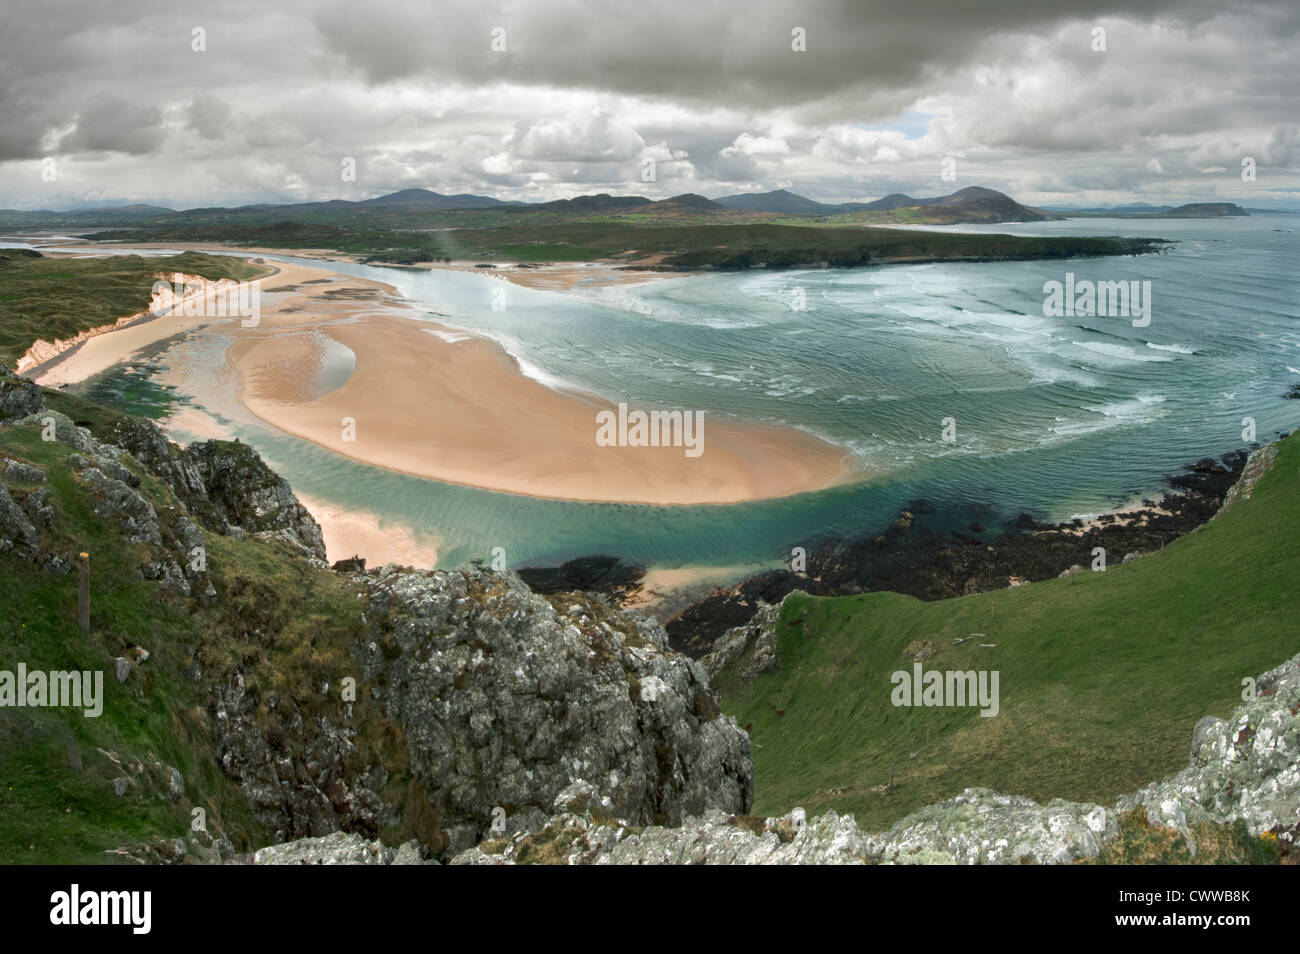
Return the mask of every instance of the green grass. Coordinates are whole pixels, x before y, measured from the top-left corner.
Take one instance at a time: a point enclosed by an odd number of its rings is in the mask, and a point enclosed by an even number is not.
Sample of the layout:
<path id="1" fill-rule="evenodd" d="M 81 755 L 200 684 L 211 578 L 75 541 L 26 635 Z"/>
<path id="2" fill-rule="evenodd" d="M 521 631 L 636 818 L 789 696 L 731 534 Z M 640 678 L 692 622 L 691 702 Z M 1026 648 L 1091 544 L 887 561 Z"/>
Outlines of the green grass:
<path id="1" fill-rule="evenodd" d="M 0 250 L 0 361 L 10 366 L 38 339 L 68 338 L 79 332 L 110 323 L 149 308 L 153 283 L 161 276 L 179 271 L 215 280 L 226 278 L 245 281 L 269 271 L 237 258 L 190 252 L 164 257 L 119 256 L 77 259 L 44 257 L 32 258 L 16 250 Z"/>
<path id="2" fill-rule="evenodd" d="M 282 544 L 225 537 L 205 530 L 209 574 L 220 596 L 209 605 L 169 593 L 142 578 L 137 567 L 148 558 L 147 546 L 127 544 L 118 529 L 93 513 L 85 488 L 64 462 L 71 448 L 42 441 L 36 425 L 0 429 L 0 452 L 44 468 L 57 503 L 54 527 L 42 535 L 44 548 L 63 554 L 91 552 L 91 633 L 87 639 L 76 625 L 77 573 L 51 575 L 15 553 L 0 554 L 0 669 L 14 671 L 21 661 L 31 670 L 104 670 L 104 709 L 98 719 L 65 709 L 0 708 L 0 863 L 100 863 L 117 860 L 104 851 L 160 838 L 186 838 L 193 806 L 205 808 L 209 832 L 226 835 L 241 850 L 267 843 L 271 838 L 250 813 L 244 793 L 220 769 L 211 690 L 238 670 L 263 701 L 273 693 L 292 700 L 306 721 L 324 715 L 345 722 L 336 692 L 321 694 L 320 683 L 358 674 L 348 650 L 363 628 L 355 587 L 337 574 L 312 567 Z M 352 765 L 383 763 L 393 774 L 393 799 L 409 784 L 403 747 L 360 686 L 351 724 L 359 730 Z M 111 780 L 122 774 L 100 749 L 126 760 L 158 760 L 181 770 L 186 794 L 176 803 L 165 798 L 165 785 L 139 784 L 122 797 L 113 794 Z M 181 513 L 168 489 L 133 465 L 142 479 L 140 490 L 167 524 Z M 151 654 L 122 685 L 113 676 L 112 659 L 136 644 Z M 60 409 L 100 423 L 114 414 L 60 395 Z M 271 738 L 283 731 L 264 702 L 254 716 Z M 190 647 L 199 649 L 203 672 L 199 682 L 186 676 Z M 0 474 L 0 480 L 16 493 L 38 489 Z M 381 834 L 395 842 L 411 836 L 409 826 Z M 69 743 L 79 748 L 83 768 L 70 765 Z"/>
<path id="3" fill-rule="evenodd" d="M 1043 800 L 1059 797 L 1104 803 L 1186 766 L 1193 725 L 1206 714 L 1225 716 L 1240 702 L 1241 682 L 1300 652 L 1295 602 L 1300 583 L 1300 496 L 1296 492 L 1300 435 L 1282 443 L 1277 463 L 1258 483 L 1252 499 L 1235 504 L 1210 523 L 1148 558 L 1075 577 L 927 604 L 892 592 L 840 598 L 790 597 L 782 614 L 778 635 L 784 669 L 741 687 L 725 674 L 720 682 L 724 710 L 752 728 L 755 764 L 755 814 L 779 815 L 792 807 L 853 812 L 867 829 L 884 828 L 911 811 L 977 785 Z M 913 641 L 932 641 L 937 652 L 924 669 L 999 670 L 1001 714 L 985 719 L 973 709 L 892 707 L 890 673 L 912 670 L 903 650 Z M 974 632 L 984 636 L 953 645 Z"/>

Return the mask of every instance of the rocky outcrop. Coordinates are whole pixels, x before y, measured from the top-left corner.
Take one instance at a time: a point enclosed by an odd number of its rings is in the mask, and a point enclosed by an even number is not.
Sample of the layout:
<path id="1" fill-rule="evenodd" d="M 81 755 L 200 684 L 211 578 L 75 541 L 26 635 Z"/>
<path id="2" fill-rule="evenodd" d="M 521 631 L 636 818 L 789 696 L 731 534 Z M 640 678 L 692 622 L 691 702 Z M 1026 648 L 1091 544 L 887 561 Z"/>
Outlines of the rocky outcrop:
<path id="1" fill-rule="evenodd" d="M 222 534 L 261 533 L 280 533 L 315 559 L 324 560 L 326 556 L 322 533 L 314 518 L 298 501 L 287 481 L 269 468 L 253 448 L 238 442 L 204 441 L 181 448 L 169 441 L 150 421 L 126 416 L 115 419 L 107 428 L 103 438 L 123 448 L 153 474 L 158 477 L 202 524 Z"/>
<path id="2" fill-rule="evenodd" d="M 776 628 L 788 593 L 778 604 L 772 605 L 760 601 L 758 609 L 749 622 L 731 629 L 718 638 L 711 651 L 699 660 L 715 680 L 724 671 L 730 668 L 735 670 L 741 683 L 748 684 L 760 675 L 781 669 Z"/>
<path id="3" fill-rule="evenodd" d="M 196 571 L 186 570 L 193 547 L 202 545 L 200 526 L 231 535 L 259 534 L 286 541 L 314 560 L 324 561 L 326 554 L 321 528 L 294 495 L 289 483 L 269 468 L 253 448 L 238 442 L 205 441 L 182 448 L 169 441 L 151 421 L 123 415 L 112 418 L 97 434 L 46 406 L 43 390 L 30 381 L 0 367 L 0 425 L 31 425 L 78 452 L 67 461 L 89 487 L 97 510 L 119 521 L 131 542 L 162 543 L 174 554 L 170 561 L 155 557 L 145 571 L 146 578 L 164 580 L 187 593 Z M 141 479 L 122 459 L 124 451 L 169 488 L 189 513 L 176 533 L 157 528 L 158 517 L 137 492 Z M 28 471 L 40 471 L 21 460 L 0 461 L 4 475 L 29 483 Z M 13 541 L 0 525 L 0 537 Z"/>
<path id="4" fill-rule="evenodd" d="M 719 710 L 704 667 L 668 649 L 666 633 L 658 623 L 576 594 L 551 602 L 531 592 L 514 574 L 471 569 L 453 572 L 421 572 L 388 566 L 367 576 L 371 636 L 357 650 L 367 683 L 391 720 L 401 725 L 411 766 L 454 849 L 469 847 L 488 831 L 494 817 L 546 813 L 559 793 L 576 778 L 592 779 L 610 801 L 610 811 L 637 824 L 679 824 L 684 817 L 712 808 L 744 813 L 753 797 L 749 737 Z"/>
<path id="5" fill-rule="evenodd" d="M 552 817 L 542 829 L 484 843 L 453 858 L 452 864 L 506 864 L 541 860 L 572 864 L 1015 864 L 1022 863 L 1059 864 L 1092 857 L 1118 833 L 1116 815 L 1107 808 L 1055 800 L 1044 807 L 1030 800 L 981 789 L 969 789 L 955 799 L 929 806 L 900 821 L 888 834 L 864 835 L 850 815 L 826 814 L 805 820 L 801 809 L 779 819 L 748 819 L 712 811 L 675 827 L 659 826 L 638 829 L 621 820 L 592 821 L 589 813 L 566 812 Z"/>
<path id="6" fill-rule="evenodd" d="M 1278 454 L 1278 444 L 1270 443 L 1252 452 L 1247 460 L 1240 477 L 1226 493 L 1220 513 L 1242 500 L 1249 500 L 1258 481 L 1273 466 Z"/>
<path id="7" fill-rule="evenodd" d="M 1055 799 L 1043 806 L 1025 797 L 1003 795 L 986 789 L 968 789 L 955 798 L 925 807 L 901 820 L 887 833 L 866 838 L 865 851 L 872 860 L 884 863 L 925 864 L 1061 864 L 1096 856 L 1101 847 L 1117 836 L 1118 825 L 1114 811 L 1095 804 L 1081 804 Z"/>
<path id="8" fill-rule="evenodd" d="M 1206 717 L 1194 729 L 1189 766 L 1174 777 L 1153 784 L 1119 801 L 1119 810 L 1144 809 L 1151 824 L 1177 828 L 1195 849 L 1189 826 L 1206 821 L 1221 823 L 1243 820 L 1252 836 L 1272 832 L 1278 839 L 1296 845 L 1300 837 L 1300 654 L 1286 663 L 1259 676 L 1255 686 L 1256 698 L 1237 708 L 1228 720 Z"/>
<path id="9" fill-rule="evenodd" d="M 9 423 L 32 414 L 45 407 L 44 397 L 41 388 L 29 379 L 16 375 L 7 368 L 0 367 L 0 424 Z"/>
<path id="10" fill-rule="evenodd" d="M 1252 836 L 1267 835 L 1294 846 L 1300 833 L 1300 661 L 1300 655 L 1259 677 L 1256 698 L 1237 709 L 1229 720 L 1206 718 L 1195 728 L 1190 765 L 1182 773 L 1119 799 L 1113 807 L 1055 799 L 1045 805 L 983 789 L 968 789 L 955 798 L 920 809 L 898 822 L 888 833 L 864 835 L 851 817 L 831 813 L 805 820 L 801 809 L 779 819 L 753 819 L 713 812 L 686 819 L 681 825 L 640 828 L 609 814 L 609 805 L 588 786 L 581 799 L 560 799 L 545 826 L 490 839 L 454 857 L 452 864 L 566 863 L 571 864 L 828 864 L 854 863 L 945 864 L 1064 864 L 1095 857 L 1118 836 L 1118 814 L 1145 808 L 1149 824 L 1177 829 L 1195 851 L 1191 827 L 1202 822 L 1225 824 L 1243 820 Z"/>
<path id="11" fill-rule="evenodd" d="M 240 673 L 214 688 L 215 730 L 219 739 L 219 762 L 224 773 L 242 787 L 255 817 L 279 841 L 324 835 L 347 829 L 371 835 L 399 820 L 397 811 L 382 798 L 389 773 L 380 765 L 369 765 L 358 770 L 350 765 L 356 747 L 357 729 L 348 723 L 353 706 L 344 704 L 338 721 L 320 713 L 310 717 L 290 700 L 274 697 L 264 699 L 247 688 Z"/>
<path id="12" fill-rule="evenodd" d="M 437 864 L 424 858 L 417 842 L 408 842 L 396 849 L 390 848 L 377 841 L 367 841 L 359 835 L 337 832 L 330 835 L 266 847 L 253 853 L 246 863 L 257 865 L 406 865 Z"/>

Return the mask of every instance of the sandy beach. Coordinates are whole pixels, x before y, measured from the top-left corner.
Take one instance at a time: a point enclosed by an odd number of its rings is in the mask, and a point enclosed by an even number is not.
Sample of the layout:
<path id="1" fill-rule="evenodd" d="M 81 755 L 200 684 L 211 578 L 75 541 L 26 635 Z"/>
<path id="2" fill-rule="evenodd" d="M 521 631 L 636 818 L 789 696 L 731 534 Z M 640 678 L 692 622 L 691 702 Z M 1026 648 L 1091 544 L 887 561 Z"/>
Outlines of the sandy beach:
<path id="1" fill-rule="evenodd" d="M 42 384 L 55 386 L 81 380 L 181 331 L 229 336 L 228 363 L 238 374 L 240 399 L 248 410 L 271 426 L 356 460 L 404 473 L 491 490 L 546 498 L 669 505 L 728 503 L 777 497 L 825 488 L 855 476 L 849 452 L 799 430 L 740 422 L 704 413 L 698 457 L 681 446 L 601 446 L 597 441 L 597 413 L 615 410 L 615 403 L 598 396 L 557 391 L 522 375 L 515 359 L 494 341 L 416 318 L 391 286 L 301 265 L 282 265 L 277 273 L 262 280 L 261 318 L 255 327 L 244 328 L 237 319 L 161 317 L 95 337 L 33 373 Z M 321 373 L 326 350 L 352 356 L 352 372 L 341 385 L 322 394 Z M 635 394 L 620 399 L 637 410 Z M 578 273 L 554 279 L 577 280 Z"/>
<path id="2" fill-rule="evenodd" d="M 797 430 L 705 418 L 703 452 L 690 457 L 683 446 L 642 447 L 597 445 L 597 413 L 616 406 L 600 397 L 555 391 L 521 374 L 515 360 L 494 341 L 413 317 L 398 305 L 342 307 L 290 300 L 279 309 L 264 309 L 260 327 L 237 331 L 227 359 L 240 375 L 242 403 L 258 417 L 277 428 L 354 459 L 409 474 L 487 489 L 546 498 L 660 504 L 728 503 L 774 497 L 824 488 L 849 476 L 848 452 Z M 355 370 L 342 386 L 318 397 L 312 390 L 322 359 L 322 336 L 352 352 Z M 311 286 L 303 297 L 329 295 L 330 285 Z"/>
<path id="3" fill-rule="evenodd" d="M 678 277 L 688 273 L 643 271 L 624 267 L 629 263 L 610 261 L 540 263 L 514 263 L 466 259 L 449 261 L 431 261 L 393 267 L 427 270 L 439 269 L 497 276 L 523 287 L 541 290 L 569 291 L 581 287 L 597 287 L 640 283 Z M 239 246 L 237 250 L 251 255 L 277 255 L 317 260 L 326 268 L 330 262 L 362 263 L 362 257 L 322 248 L 282 248 Z M 10 236 L 15 239 L 29 239 L 39 246 L 48 241 L 50 247 L 41 249 L 45 254 L 75 258 L 100 255 L 104 249 L 121 247 L 121 243 L 97 243 L 72 244 L 45 239 L 38 241 L 26 236 Z M 225 252 L 236 250 L 234 246 L 210 242 L 132 242 L 129 247 L 143 250 L 218 251 Z M 637 260 L 643 264 L 655 263 L 663 256 L 653 255 Z M 68 251 L 53 251 L 54 247 Z"/>

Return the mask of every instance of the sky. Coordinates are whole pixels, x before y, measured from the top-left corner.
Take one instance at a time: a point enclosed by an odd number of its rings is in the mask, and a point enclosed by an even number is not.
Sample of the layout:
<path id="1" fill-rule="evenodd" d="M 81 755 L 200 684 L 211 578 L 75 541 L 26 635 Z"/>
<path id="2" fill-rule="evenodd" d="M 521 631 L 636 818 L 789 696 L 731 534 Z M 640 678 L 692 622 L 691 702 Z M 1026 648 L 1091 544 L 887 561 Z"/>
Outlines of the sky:
<path id="1" fill-rule="evenodd" d="M 1004 2 L 712 0 L 418 0 L 410 2 L 220 0 L 198 4 L 145 0 L 8 1 L 0 33 L 0 208 L 57 209 L 141 201 L 175 208 L 372 197 L 410 187 L 536 202 L 598 192 L 665 197 L 690 191 L 711 197 L 784 188 L 824 201 L 866 201 L 894 192 L 930 197 L 972 185 L 999 189 L 1030 205 L 1178 204 L 1203 200 L 1300 210 L 1300 98 L 1297 94 L 1300 3 L 1185 0 L 1008 0 Z"/>

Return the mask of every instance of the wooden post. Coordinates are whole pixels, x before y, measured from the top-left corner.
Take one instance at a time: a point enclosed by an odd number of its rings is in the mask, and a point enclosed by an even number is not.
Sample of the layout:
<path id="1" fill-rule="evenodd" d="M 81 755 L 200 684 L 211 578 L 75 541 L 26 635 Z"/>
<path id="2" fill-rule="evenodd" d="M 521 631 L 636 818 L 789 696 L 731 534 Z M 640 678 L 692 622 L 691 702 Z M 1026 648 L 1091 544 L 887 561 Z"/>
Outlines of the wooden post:
<path id="1" fill-rule="evenodd" d="M 90 574 L 88 553 L 81 552 L 79 562 L 80 575 L 78 601 L 78 623 L 84 634 L 88 636 L 90 631 L 89 612 L 89 603 L 90 599 L 89 586 Z"/>

